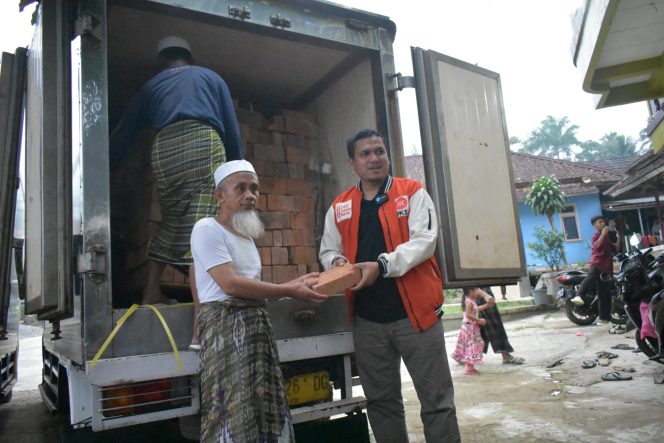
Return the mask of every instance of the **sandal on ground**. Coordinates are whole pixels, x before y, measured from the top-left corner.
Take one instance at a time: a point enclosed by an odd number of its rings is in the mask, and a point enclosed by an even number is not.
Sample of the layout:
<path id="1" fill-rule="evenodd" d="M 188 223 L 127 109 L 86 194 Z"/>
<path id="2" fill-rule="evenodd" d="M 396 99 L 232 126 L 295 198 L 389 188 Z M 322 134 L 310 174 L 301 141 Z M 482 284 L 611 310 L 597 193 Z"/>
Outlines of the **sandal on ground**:
<path id="1" fill-rule="evenodd" d="M 611 347 L 612 349 L 625 350 L 632 350 L 635 348 L 625 343 L 621 343 Z"/>
<path id="2" fill-rule="evenodd" d="M 189 346 L 189 350 L 192 351 L 199 351 L 201 350 L 201 346 L 200 343 L 191 343 Z"/>
<path id="3" fill-rule="evenodd" d="M 597 365 L 597 361 L 595 360 L 585 360 L 584 362 L 583 360 L 581 367 L 585 369 L 589 369 L 594 367 Z"/>
<path id="4" fill-rule="evenodd" d="M 617 326 L 610 329 L 609 330 L 609 334 L 622 334 L 626 332 L 625 328 L 623 327 Z"/>
<path id="5" fill-rule="evenodd" d="M 636 370 L 632 367 L 628 366 L 614 366 L 614 369 L 617 371 L 623 372 L 634 373 L 635 371 Z"/>
<path id="6" fill-rule="evenodd" d="M 613 359 L 618 357 L 618 355 L 616 354 L 604 351 L 600 351 L 602 352 L 597 352 L 596 354 L 599 359 L 605 358 L 608 359 Z"/>
<path id="7" fill-rule="evenodd" d="M 474 369 L 471 371 L 465 371 L 464 374 L 465 375 L 471 376 L 480 375 L 480 371 Z"/>
<path id="8" fill-rule="evenodd" d="M 602 380 L 607 381 L 623 381 L 632 380 L 632 376 L 629 376 L 621 374 L 620 372 L 614 371 L 615 372 L 610 372 L 605 374 L 601 376 Z"/>
<path id="9" fill-rule="evenodd" d="M 563 363 L 563 359 L 561 358 L 557 358 L 550 361 L 546 364 L 546 368 L 552 368 L 556 366 L 560 365 Z"/>
<path id="10" fill-rule="evenodd" d="M 503 359 L 503 364 L 507 364 L 520 365 L 524 363 L 525 361 L 523 358 L 517 357 L 511 355 Z"/>

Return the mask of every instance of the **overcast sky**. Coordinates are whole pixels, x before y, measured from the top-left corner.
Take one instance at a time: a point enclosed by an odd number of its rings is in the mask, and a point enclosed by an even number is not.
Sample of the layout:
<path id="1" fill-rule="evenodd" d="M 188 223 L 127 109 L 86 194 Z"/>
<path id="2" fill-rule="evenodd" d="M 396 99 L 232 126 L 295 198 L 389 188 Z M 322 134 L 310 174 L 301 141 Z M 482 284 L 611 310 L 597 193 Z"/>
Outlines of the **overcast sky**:
<path id="1" fill-rule="evenodd" d="M 613 131 L 638 139 L 640 130 L 646 126 L 648 115 L 644 102 L 595 111 L 593 96 L 582 90 L 582 72 L 572 65 L 571 45 L 572 37 L 571 16 L 583 0 L 439 0 L 435 1 L 337 0 L 339 3 L 390 17 L 397 25 L 395 52 L 397 70 L 406 75 L 412 75 L 410 45 L 433 50 L 497 72 L 501 75 L 502 88 L 509 135 L 524 139 L 548 114 L 558 118 L 568 116 L 571 122 L 579 126 L 577 135 L 580 140 L 599 139 L 606 133 Z M 31 35 L 30 18 L 33 7 L 19 15 L 17 11 L 18 0 L 0 0 L 0 50 L 12 52 L 17 46 L 29 44 Z M 420 146 L 419 130 L 413 91 L 404 90 L 400 94 L 405 152 L 409 154 Z"/>

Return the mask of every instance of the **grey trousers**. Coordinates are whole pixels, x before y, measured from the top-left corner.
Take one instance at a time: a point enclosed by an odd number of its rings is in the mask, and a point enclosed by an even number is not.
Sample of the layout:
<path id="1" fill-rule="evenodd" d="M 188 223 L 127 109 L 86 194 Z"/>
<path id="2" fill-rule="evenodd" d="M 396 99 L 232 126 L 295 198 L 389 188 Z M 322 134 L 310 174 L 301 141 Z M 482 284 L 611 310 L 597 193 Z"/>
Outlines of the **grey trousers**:
<path id="1" fill-rule="evenodd" d="M 402 358 L 411 377 L 421 405 L 420 413 L 427 443 L 444 442 L 460 442 L 460 436 L 457 421 L 452 380 L 447 359 L 443 329 L 441 321 L 422 333 L 414 331 L 408 318 L 390 323 L 375 323 L 356 316 L 353 320 L 353 329 L 356 360 L 362 385 L 367 401 L 368 417 L 377 443 L 408 443 L 408 437 L 401 389 L 400 362 Z"/>

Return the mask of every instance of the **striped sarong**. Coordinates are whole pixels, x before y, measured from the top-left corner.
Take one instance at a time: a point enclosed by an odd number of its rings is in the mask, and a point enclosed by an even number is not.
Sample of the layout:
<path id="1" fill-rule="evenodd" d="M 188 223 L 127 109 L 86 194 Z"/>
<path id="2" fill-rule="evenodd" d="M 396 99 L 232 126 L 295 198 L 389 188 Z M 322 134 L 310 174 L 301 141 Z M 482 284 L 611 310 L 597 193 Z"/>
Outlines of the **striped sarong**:
<path id="1" fill-rule="evenodd" d="M 163 128 L 157 135 L 153 144 L 151 156 L 151 163 L 159 198 L 161 218 L 151 242 L 149 254 L 150 259 L 173 264 L 191 264 L 190 237 L 193 226 L 199 219 L 217 214 L 218 204 L 213 194 L 215 169 L 226 161 L 225 149 L 217 131 L 210 125 L 194 120 L 183 120 Z"/>
<path id="2" fill-rule="evenodd" d="M 272 328 L 264 302 L 242 299 L 203 303 L 199 316 L 201 347 L 201 442 L 260 442 L 270 443 L 294 441 L 289 409 Z"/>

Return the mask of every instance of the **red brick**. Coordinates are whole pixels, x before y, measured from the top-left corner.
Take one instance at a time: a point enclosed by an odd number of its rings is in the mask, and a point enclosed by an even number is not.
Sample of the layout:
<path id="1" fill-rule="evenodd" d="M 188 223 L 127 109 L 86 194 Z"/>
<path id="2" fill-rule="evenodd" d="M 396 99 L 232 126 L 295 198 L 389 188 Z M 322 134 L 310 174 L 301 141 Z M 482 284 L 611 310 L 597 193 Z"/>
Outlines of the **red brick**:
<path id="1" fill-rule="evenodd" d="M 284 117 L 280 115 L 279 115 L 272 117 L 272 120 L 268 123 L 267 128 L 268 131 L 273 131 L 284 132 Z"/>
<path id="2" fill-rule="evenodd" d="M 271 248 L 267 247 L 260 247 L 259 250 L 262 265 L 267 266 L 267 265 L 271 265 Z"/>
<path id="3" fill-rule="evenodd" d="M 283 162 L 274 162 L 269 166 L 272 170 L 272 175 L 278 177 L 288 178 L 289 173 L 288 164 Z"/>
<path id="4" fill-rule="evenodd" d="M 311 264 L 307 264 L 308 272 L 320 272 L 320 267 L 319 263 L 309 263 Z"/>
<path id="5" fill-rule="evenodd" d="M 270 132 L 265 131 L 261 131 L 259 130 L 257 134 L 257 137 L 258 143 L 265 144 L 271 144 L 272 142 L 272 137 Z"/>
<path id="6" fill-rule="evenodd" d="M 281 230 L 277 230 L 273 231 L 273 245 L 276 246 L 282 246 L 283 244 L 283 239 Z"/>
<path id="7" fill-rule="evenodd" d="M 283 246 L 311 246 L 315 245 L 313 231 L 305 230 L 284 230 L 280 232 L 282 232 L 283 242 Z"/>
<path id="8" fill-rule="evenodd" d="M 301 199 L 301 212 L 305 213 L 312 214 L 315 212 L 316 204 L 316 200 L 312 197 L 302 196 Z"/>
<path id="9" fill-rule="evenodd" d="M 270 144 L 260 144 L 256 143 L 251 145 L 253 157 L 269 162 L 284 162 L 285 158 L 285 150 L 283 147 Z"/>
<path id="10" fill-rule="evenodd" d="M 292 163 L 307 166 L 309 165 L 310 158 L 310 154 L 308 150 L 298 148 L 291 146 L 286 146 L 286 160 L 288 163 Z"/>
<path id="11" fill-rule="evenodd" d="M 316 249 L 313 247 L 299 246 L 290 248 L 290 262 L 294 264 L 303 264 L 312 263 L 317 261 Z"/>
<path id="12" fill-rule="evenodd" d="M 282 139 L 285 145 L 291 146 L 302 149 L 307 149 L 307 140 L 311 140 L 309 138 L 302 135 L 294 134 L 283 134 Z"/>
<path id="13" fill-rule="evenodd" d="M 246 159 L 251 162 L 259 178 L 259 182 L 263 183 L 262 182 L 265 178 L 273 175 L 272 170 L 269 163 L 264 161 L 260 159 L 253 158 L 249 159 L 245 154 Z"/>
<path id="14" fill-rule="evenodd" d="M 327 271 L 321 273 L 319 277 L 319 283 L 312 288 L 317 292 L 329 295 L 337 294 L 359 282 L 361 278 L 361 273 L 359 269 L 350 264 L 346 264 L 342 266 L 334 266 Z"/>
<path id="15" fill-rule="evenodd" d="M 308 273 L 306 264 L 298 264 L 297 267 L 297 271 L 299 277 Z"/>
<path id="16" fill-rule="evenodd" d="M 237 112 L 237 120 L 241 123 L 254 128 L 262 129 L 265 123 L 262 114 L 258 112 L 247 109 L 241 108 Z"/>
<path id="17" fill-rule="evenodd" d="M 282 247 L 271 247 L 271 261 L 273 265 L 287 265 L 289 262 L 288 252 L 288 248 Z"/>
<path id="18" fill-rule="evenodd" d="M 259 191 L 265 194 L 287 194 L 288 190 L 288 181 L 286 178 L 274 177 L 259 177 Z"/>
<path id="19" fill-rule="evenodd" d="M 284 211 L 291 212 L 300 210 L 300 203 L 298 199 L 294 196 L 271 194 L 267 194 L 267 202 L 268 210 L 273 211 Z"/>
<path id="20" fill-rule="evenodd" d="M 288 110 L 283 110 L 283 128 L 284 132 L 295 134 L 299 134 L 310 137 L 314 135 L 315 133 L 316 126 L 312 119 L 308 114 L 296 111 Z"/>
<path id="21" fill-rule="evenodd" d="M 290 163 L 288 163 L 288 177 L 294 179 L 304 179 L 305 177 L 305 167 L 301 165 Z"/>
<path id="22" fill-rule="evenodd" d="M 255 242 L 256 246 L 260 247 L 265 246 L 273 246 L 273 231 L 267 230 L 266 230 L 262 236 L 257 239 L 255 239 Z"/>
<path id="23" fill-rule="evenodd" d="M 267 196 L 264 194 L 259 194 L 256 206 L 256 210 L 263 211 L 267 210 Z"/>
<path id="24" fill-rule="evenodd" d="M 313 232 L 315 224 L 315 218 L 312 213 L 295 212 L 290 214 L 291 220 L 291 227 L 296 230 L 305 230 Z M 306 204 L 300 206 L 306 206 Z"/>
<path id="25" fill-rule="evenodd" d="M 261 276 L 261 280 L 267 282 L 272 282 L 272 267 L 270 266 L 264 266 L 262 267 Z"/>
<path id="26" fill-rule="evenodd" d="M 288 195 L 296 195 L 313 196 L 313 184 L 310 180 L 294 179 L 288 179 Z"/>
<path id="27" fill-rule="evenodd" d="M 272 266 L 272 281 L 275 283 L 282 283 L 290 281 L 298 277 L 297 270 L 297 266 L 291 265 L 289 266 Z"/>
<path id="28" fill-rule="evenodd" d="M 281 229 L 290 228 L 290 216 L 288 212 L 276 211 L 264 211 L 260 213 L 260 218 L 262 219 L 266 229 Z"/>

